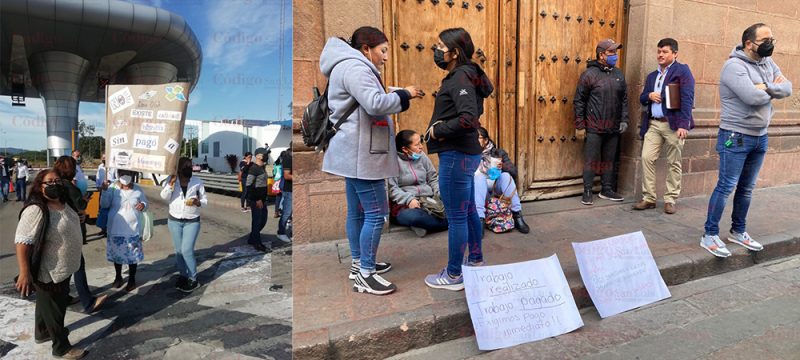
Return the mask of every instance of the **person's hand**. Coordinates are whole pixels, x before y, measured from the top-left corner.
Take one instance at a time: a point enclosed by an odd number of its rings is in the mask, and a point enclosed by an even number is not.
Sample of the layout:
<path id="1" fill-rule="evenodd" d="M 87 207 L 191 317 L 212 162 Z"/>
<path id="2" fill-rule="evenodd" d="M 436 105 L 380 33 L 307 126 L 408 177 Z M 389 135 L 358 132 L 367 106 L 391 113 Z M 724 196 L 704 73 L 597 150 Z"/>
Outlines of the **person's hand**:
<path id="1" fill-rule="evenodd" d="M 786 81 L 786 79 L 783 75 L 779 76 L 772 82 L 775 84 L 780 84 Z"/>
<path id="2" fill-rule="evenodd" d="M 682 140 L 687 138 L 688 134 L 688 130 L 681 128 L 679 128 L 676 133 L 678 137 L 678 138 Z"/>
<path id="3" fill-rule="evenodd" d="M 169 186 L 174 186 L 175 183 L 177 178 L 177 175 L 172 175 L 170 178 L 169 182 Z"/>
<path id="4" fill-rule="evenodd" d="M 105 191 L 106 190 L 109 188 L 110 182 L 107 180 L 101 184 L 101 190 Z"/>
<path id="5" fill-rule="evenodd" d="M 405 90 L 408 91 L 412 98 L 421 98 L 423 95 L 424 97 L 424 92 L 416 87 L 417 86 L 408 86 L 410 87 L 406 87 Z"/>
<path id="6" fill-rule="evenodd" d="M 15 286 L 17 290 L 18 290 L 23 297 L 28 297 L 33 291 L 32 275 L 28 272 L 26 273 L 20 273 Z"/>
<path id="7" fill-rule="evenodd" d="M 86 215 L 85 211 L 82 210 L 78 212 L 79 217 L 80 221 L 80 223 L 85 223 L 86 219 Z"/>
<path id="8" fill-rule="evenodd" d="M 585 139 L 586 135 L 586 130 L 582 128 L 583 129 L 576 129 L 575 134 L 575 136 L 579 139 Z"/>
<path id="9" fill-rule="evenodd" d="M 144 203 L 140 202 L 135 206 L 135 208 L 136 210 L 141 212 L 142 211 L 143 211 L 145 207 Z"/>
<path id="10" fill-rule="evenodd" d="M 628 123 L 625 122 L 621 122 L 619 126 L 619 131 L 620 133 L 624 133 L 627 129 L 628 127 Z"/>
<path id="11" fill-rule="evenodd" d="M 660 93 L 656 92 L 650 92 L 648 96 L 650 100 L 654 102 L 655 103 L 660 104 L 662 100 L 661 97 Z"/>
<path id="12" fill-rule="evenodd" d="M 201 203 L 198 198 L 194 197 L 196 198 L 193 198 L 192 205 L 198 207 L 202 206 L 201 205 Z"/>
<path id="13" fill-rule="evenodd" d="M 416 209 L 421 207 L 421 205 L 417 199 L 413 199 L 410 203 L 409 201 L 408 207 L 411 209 Z"/>
<path id="14" fill-rule="evenodd" d="M 755 85 L 756 88 L 762 90 L 767 90 L 767 88 L 766 84 L 762 83 L 760 83 Z"/>
<path id="15" fill-rule="evenodd" d="M 263 209 L 264 205 L 262 200 L 257 200 L 256 203 L 256 208 L 261 209 Z"/>

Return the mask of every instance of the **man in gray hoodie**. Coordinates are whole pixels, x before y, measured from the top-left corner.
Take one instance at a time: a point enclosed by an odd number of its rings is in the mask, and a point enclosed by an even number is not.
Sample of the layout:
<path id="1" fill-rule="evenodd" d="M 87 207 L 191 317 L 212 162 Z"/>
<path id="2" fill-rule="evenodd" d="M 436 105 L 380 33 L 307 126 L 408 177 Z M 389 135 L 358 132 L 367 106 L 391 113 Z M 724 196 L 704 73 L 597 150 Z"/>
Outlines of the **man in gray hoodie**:
<path id="1" fill-rule="evenodd" d="M 701 246 L 717 257 L 727 257 L 731 255 L 719 237 L 719 222 L 729 195 L 735 189 L 732 217 L 732 227 L 726 239 L 753 251 L 759 251 L 764 248 L 746 232 L 746 218 L 754 186 L 768 147 L 767 129 L 774 112 L 771 101 L 791 96 L 792 90 L 791 82 L 784 77 L 772 58 L 775 42 L 771 29 L 764 24 L 758 23 L 747 28 L 742 35 L 742 44 L 736 47 L 722 68 L 719 88 L 721 105 L 720 126 L 716 148 L 720 158 L 718 182 L 709 202 L 705 233 L 700 242 Z"/>

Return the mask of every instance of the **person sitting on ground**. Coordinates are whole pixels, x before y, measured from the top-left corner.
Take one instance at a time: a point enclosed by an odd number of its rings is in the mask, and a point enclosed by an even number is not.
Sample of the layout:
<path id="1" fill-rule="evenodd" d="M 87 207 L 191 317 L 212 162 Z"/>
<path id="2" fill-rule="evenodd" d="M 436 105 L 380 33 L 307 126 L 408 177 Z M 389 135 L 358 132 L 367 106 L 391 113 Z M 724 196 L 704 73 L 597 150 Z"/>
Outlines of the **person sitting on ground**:
<path id="1" fill-rule="evenodd" d="M 50 168 L 39 172 L 34 179 L 28 201 L 21 212 L 15 235 L 15 243 L 19 268 L 19 276 L 16 281 L 16 289 L 26 297 L 36 290 L 34 339 L 36 343 L 52 341 L 52 356 L 69 359 L 79 359 L 87 355 L 85 350 L 73 347 L 68 338 L 69 330 L 64 326 L 64 322 L 69 301 L 69 286 L 70 278 L 81 266 L 82 236 L 79 225 L 80 219 L 75 209 L 67 203 L 67 192 L 57 173 Z M 31 256 L 35 252 L 41 256 Z"/>
<path id="2" fill-rule="evenodd" d="M 143 245 L 141 236 L 143 223 L 142 212 L 148 207 L 148 202 L 143 190 L 137 185 L 133 183 L 133 175 L 127 170 L 119 170 L 119 181 L 113 186 L 109 188 L 109 182 L 102 183 L 101 207 L 109 209 L 108 217 L 107 260 L 114 264 L 116 274 L 113 288 L 122 288 L 123 281 L 121 273 L 122 264 L 128 264 L 129 276 L 126 291 L 133 291 L 136 287 L 135 275 L 136 277 L 137 264 L 143 260 Z"/>
<path id="3" fill-rule="evenodd" d="M 429 232 L 435 232 L 447 230 L 448 224 L 439 192 L 438 174 L 432 162 L 424 153 L 420 135 L 412 130 L 402 130 L 397 135 L 395 140 L 400 172 L 399 176 L 388 179 L 389 193 L 391 204 L 390 218 L 392 222 L 402 226 L 409 226 L 419 237 L 423 237 Z"/>
<path id="4" fill-rule="evenodd" d="M 482 223 L 484 223 L 486 202 L 490 196 L 497 195 L 502 195 L 511 199 L 511 210 L 514 221 L 514 227 L 522 233 L 527 234 L 530 230 L 521 213 L 521 204 L 519 196 L 516 190 L 516 185 L 517 171 L 516 167 L 510 159 L 506 151 L 496 146 L 489 136 L 487 129 L 481 126 L 478 130 L 478 140 L 483 149 L 481 157 L 481 165 L 476 173 L 474 178 L 475 184 L 475 189 L 476 209 L 480 218 Z M 491 170 L 491 158 L 496 156 L 501 159 L 499 166 L 499 173 Z M 481 171 L 481 169 L 486 169 L 486 171 Z"/>

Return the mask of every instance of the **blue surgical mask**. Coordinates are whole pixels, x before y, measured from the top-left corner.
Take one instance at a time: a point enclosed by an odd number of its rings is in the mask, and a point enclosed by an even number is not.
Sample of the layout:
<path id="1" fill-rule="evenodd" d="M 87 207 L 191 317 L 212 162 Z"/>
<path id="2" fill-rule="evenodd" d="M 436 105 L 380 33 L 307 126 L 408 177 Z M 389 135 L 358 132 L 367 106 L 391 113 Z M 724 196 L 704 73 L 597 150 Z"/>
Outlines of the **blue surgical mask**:
<path id="1" fill-rule="evenodd" d="M 501 176 L 502 170 L 496 167 L 493 167 L 489 169 L 488 168 L 487 175 L 490 180 L 495 180 L 499 178 Z"/>
<path id="2" fill-rule="evenodd" d="M 614 67 L 616 64 L 618 60 L 618 55 L 614 54 L 616 55 L 608 55 L 606 59 L 607 64 L 611 67 Z"/>
<path id="3" fill-rule="evenodd" d="M 422 153 L 412 153 L 410 157 L 413 161 L 417 161 L 418 160 L 422 157 Z"/>

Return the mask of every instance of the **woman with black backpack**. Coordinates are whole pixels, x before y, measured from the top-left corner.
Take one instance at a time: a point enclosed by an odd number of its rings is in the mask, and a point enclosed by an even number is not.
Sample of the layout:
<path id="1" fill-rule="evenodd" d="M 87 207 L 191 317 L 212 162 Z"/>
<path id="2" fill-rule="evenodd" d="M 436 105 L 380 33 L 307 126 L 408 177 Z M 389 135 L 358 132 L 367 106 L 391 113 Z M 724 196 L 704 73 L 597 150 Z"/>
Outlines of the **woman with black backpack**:
<path id="1" fill-rule="evenodd" d="M 67 201 L 67 192 L 58 174 L 52 169 L 39 171 L 33 182 L 27 202 L 21 212 L 15 235 L 16 254 L 20 272 L 16 282 L 16 288 L 25 297 L 36 291 L 35 328 L 35 343 L 52 341 L 52 355 L 68 359 L 80 359 L 87 353 L 84 349 L 73 348 L 68 338 L 69 331 L 63 326 L 69 299 L 69 284 L 71 275 L 78 270 L 81 264 L 82 238 L 78 213 Z"/>
<path id="2" fill-rule="evenodd" d="M 465 247 L 470 247 L 466 265 L 478 266 L 483 264 L 481 237 L 482 225 L 476 211 L 474 187 L 474 174 L 480 164 L 482 149 L 478 137 L 484 99 L 493 92 L 493 86 L 483 70 L 471 60 L 475 48 L 469 33 L 461 28 L 442 30 L 435 50 L 433 61 L 438 67 L 447 72 L 437 93 L 432 118 L 425 136 L 429 152 L 439 154 L 439 187 L 448 222 L 448 264 L 440 273 L 426 276 L 425 282 L 429 287 L 457 291 L 464 289 L 461 267 L 464 258 Z"/>
<path id="3" fill-rule="evenodd" d="M 329 39 L 320 57 L 320 66 L 323 73 L 328 79 L 328 105 L 331 111 L 330 120 L 334 124 L 340 119 L 345 118 L 338 131 L 330 140 L 323 161 L 322 170 L 333 175 L 345 177 L 347 204 L 346 228 L 350 246 L 352 259 L 349 278 L 355 280 L 354 291 L 380 295 L 390 294 L 397 287 L 377 274 L 390 270 L 391 264 L 379 263 L 375 259 L 385 218 L 389 214 L 385 179 L 397 176 L 399 172 L 396 152 L 392 149 L 394 142 L 394 124 L 389 116 L 409 109 L 411 98 L 421 97 L 424 93 L 413 86 L 387 94 L 382 83 L 379 69 L 388 58 L 389 44 L 384 33 L 373 27 L 361 27 L 355 31 L 349 43 L 339 38 Z"/>

